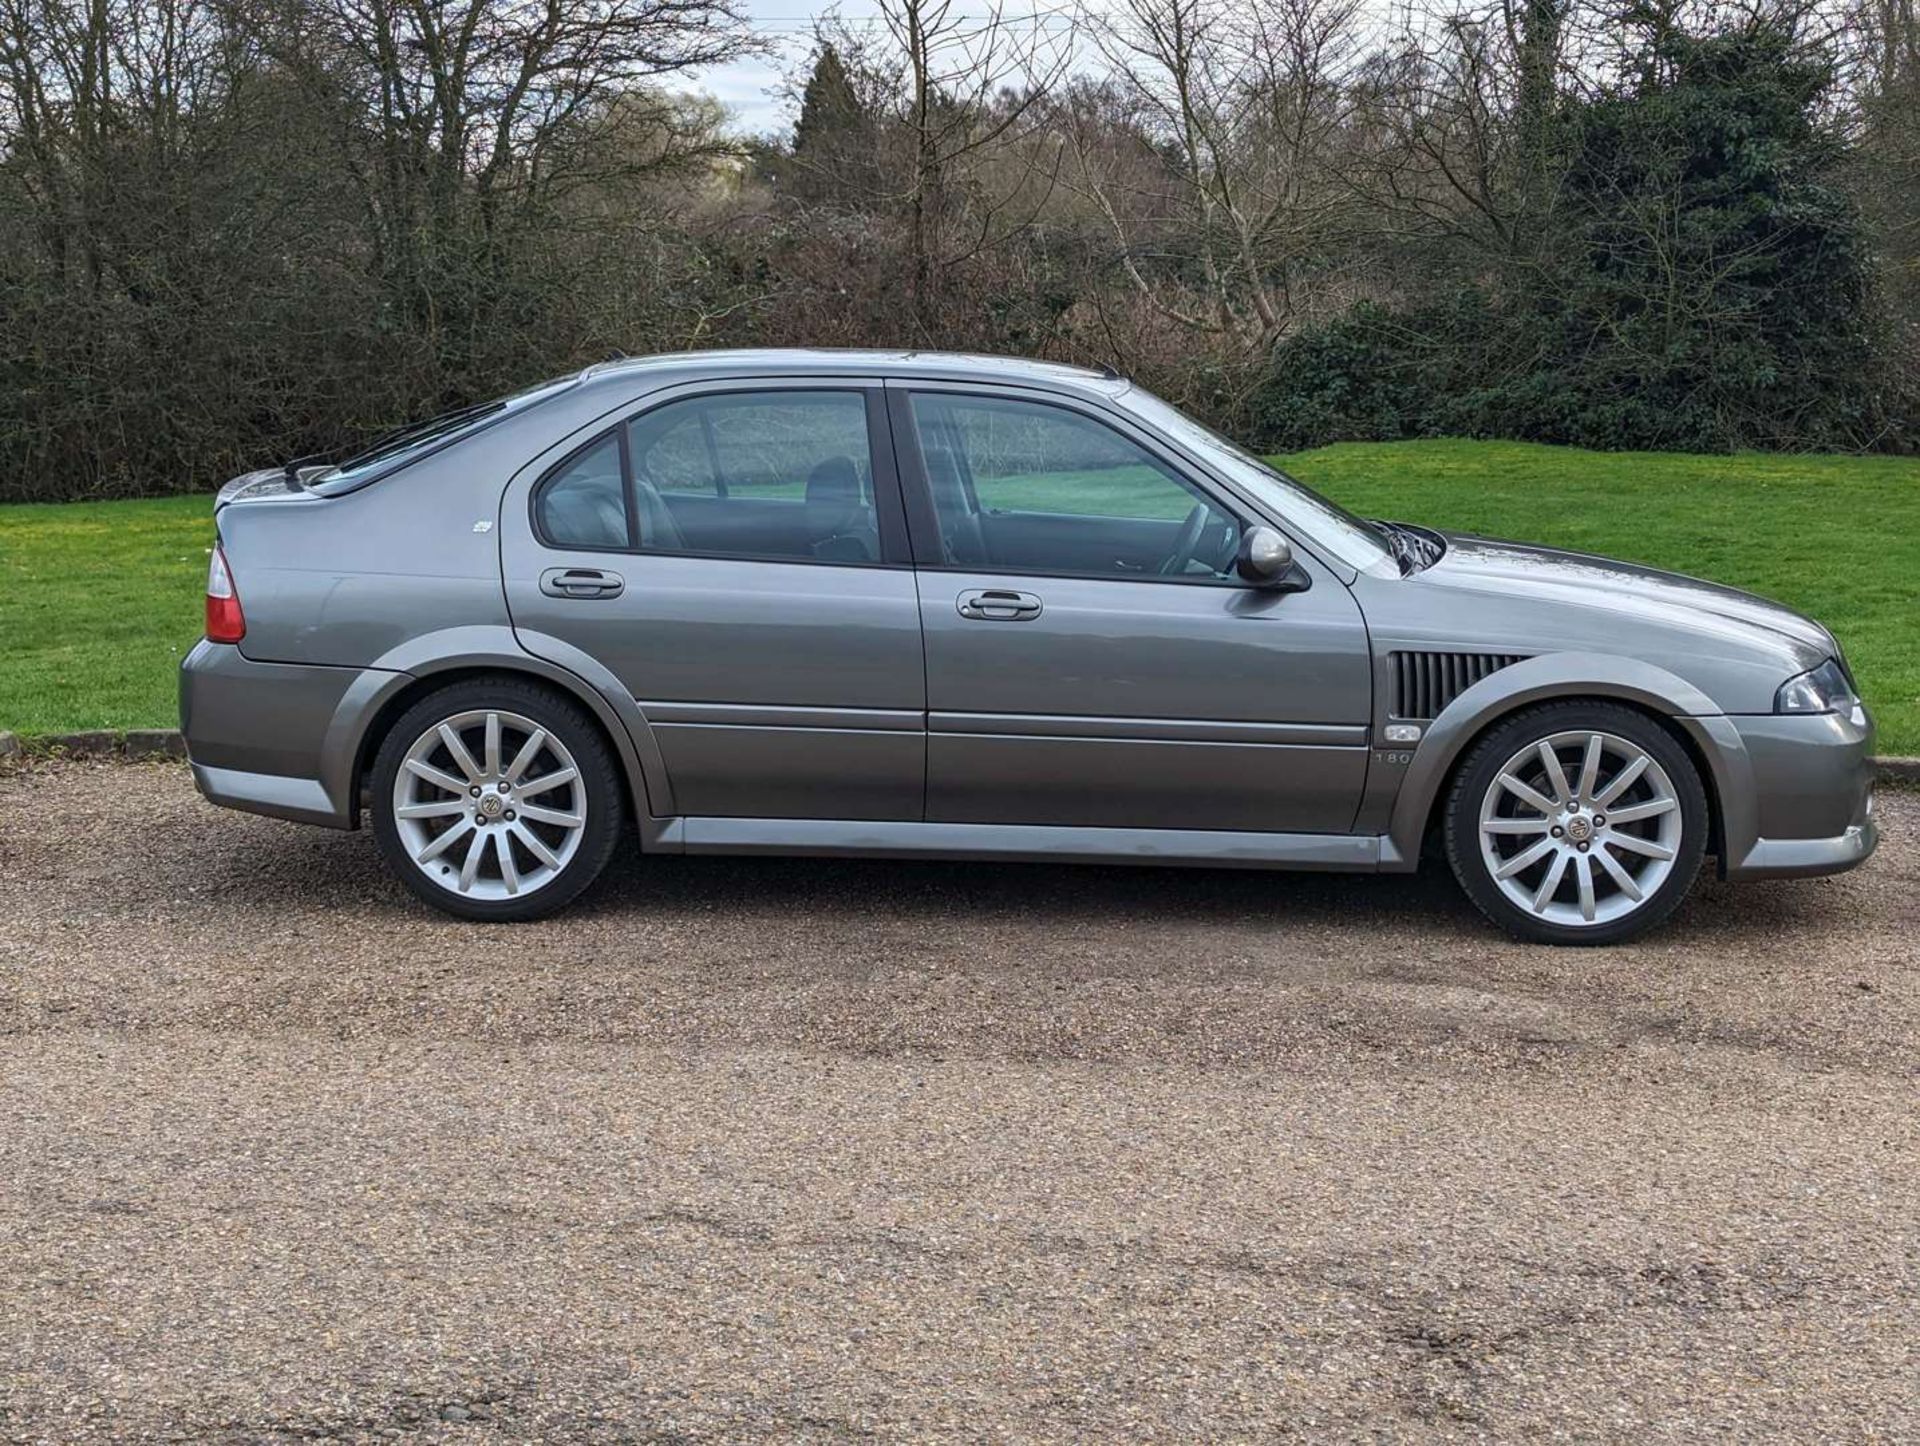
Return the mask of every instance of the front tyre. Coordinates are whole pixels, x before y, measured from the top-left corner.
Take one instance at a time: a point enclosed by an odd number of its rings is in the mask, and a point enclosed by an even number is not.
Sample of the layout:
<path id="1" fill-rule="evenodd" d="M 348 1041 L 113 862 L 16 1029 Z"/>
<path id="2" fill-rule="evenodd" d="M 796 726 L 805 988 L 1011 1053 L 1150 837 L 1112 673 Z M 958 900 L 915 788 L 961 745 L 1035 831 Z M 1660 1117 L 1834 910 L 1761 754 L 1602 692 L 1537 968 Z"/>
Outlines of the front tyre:
<path id="1" fill-rule="evenodd" d="M 1686 751 L 1658 722 L 1618 704 L 1569 702 L 1532 708 L 1506 719 L 1476 744 L 1460 768 L 1445 808 L 1446 855 L 1465 892 L 1488 917 L 1522 939 L 1557 944 L 1597 945 L 1624 942 L 1658 925 L 1678 906 L 1699 871 L 1708 832 L 1708 805 L 1699 772 Z"/>
<path id="2" fill-rule="evenodd" d="M 388 731 L 375 758 L 370 799 L 376 839 L 390 867 L 417 896 L 448 913 L 475 920 L 518 921 L 544 916 L 566 906 L 598 877 L 617 843 L 623 815 L 619 769 L 600 732 L 576 702 L 540 684 L 502 678 L 453 683 L 426 696 L 406 711 Z"/>

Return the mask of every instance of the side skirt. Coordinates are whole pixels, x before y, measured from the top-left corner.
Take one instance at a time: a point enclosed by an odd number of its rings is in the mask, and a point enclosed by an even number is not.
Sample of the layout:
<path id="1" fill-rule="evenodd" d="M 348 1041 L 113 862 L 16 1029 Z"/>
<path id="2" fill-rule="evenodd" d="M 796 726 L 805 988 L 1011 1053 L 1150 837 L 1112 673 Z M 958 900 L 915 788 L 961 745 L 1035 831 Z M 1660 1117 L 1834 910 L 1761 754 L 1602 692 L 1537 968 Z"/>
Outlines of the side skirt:
<path id="1" fill-rule="evenodd" d="M 1383 868 L 1383 840 L 1378 836 L 927 822 L 718 817 L 687 817 L 660 821 L 659 830 L 645 841 L 650 851 L 695 854 L 765 854 L 828 857 L 876 857 L 909 856 L 943 859 L 1203 866 L 1373 872 Z M 1385 866 L 1392 870 L 1396 861 L 1389 848 Z"/>

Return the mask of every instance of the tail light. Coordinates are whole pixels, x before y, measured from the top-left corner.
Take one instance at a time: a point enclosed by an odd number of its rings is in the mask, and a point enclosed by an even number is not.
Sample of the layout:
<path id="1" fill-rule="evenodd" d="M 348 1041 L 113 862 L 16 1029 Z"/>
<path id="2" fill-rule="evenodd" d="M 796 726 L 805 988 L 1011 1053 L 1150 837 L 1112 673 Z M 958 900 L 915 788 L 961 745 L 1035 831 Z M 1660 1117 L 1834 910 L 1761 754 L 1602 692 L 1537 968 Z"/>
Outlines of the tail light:
<path id="1" fill-rule="evenodd" d="M 218 643 L 238 643 L 244 637 L 246 627 L 243 611 L 223 549 L 216 545 L 211 554 L 205 604 L 205 634 L 208 640 Z"/>

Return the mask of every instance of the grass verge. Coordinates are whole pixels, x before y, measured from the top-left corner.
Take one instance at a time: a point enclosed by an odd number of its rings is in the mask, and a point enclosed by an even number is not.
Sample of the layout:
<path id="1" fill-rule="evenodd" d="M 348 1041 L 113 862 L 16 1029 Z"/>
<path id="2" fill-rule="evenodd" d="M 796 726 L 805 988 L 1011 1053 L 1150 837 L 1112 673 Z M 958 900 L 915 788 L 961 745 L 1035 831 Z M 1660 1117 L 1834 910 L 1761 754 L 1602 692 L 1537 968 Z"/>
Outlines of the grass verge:
<path id="1" fill-rule="evenodd" d="M 1773 597 L 1825 622 L 1841 638 L 1881 727 L 1880 752 L 1920 754 L 1920 461 L 1880 457 L 1597 453 L 1527 444 L 1444 441 L 1340 445 L 1281 459 L 1288 470 L 1359 513 L 1570 547 L 1699 575 Z M 0 727 L 32 735 L 88 729 L 171 726 L 175 717 L 175 667 L 198 635 L 211 510 L 205 496 L 143 501 L 0 507 Z"/>

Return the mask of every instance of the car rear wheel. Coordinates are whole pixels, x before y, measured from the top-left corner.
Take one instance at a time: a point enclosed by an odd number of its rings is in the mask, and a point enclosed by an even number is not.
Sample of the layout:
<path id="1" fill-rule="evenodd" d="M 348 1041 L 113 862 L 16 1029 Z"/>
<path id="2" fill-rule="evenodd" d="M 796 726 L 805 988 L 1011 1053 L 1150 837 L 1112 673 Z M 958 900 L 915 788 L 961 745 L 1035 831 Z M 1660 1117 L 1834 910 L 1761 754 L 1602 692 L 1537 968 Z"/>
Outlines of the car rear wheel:
<path id="1" fill-rule="evenodd" d="M 1659 924 L 1678 906 L 1698 872 L 1707 839 L 1708 809 L 1701 777 L 1685 749 L 1654 720 L 1628 707 L 1603 703 L 1564 703 L 1529 709 L 1500 724 L 1474 747 L 1457 775 L 1446 809 L 1445 836 L 1448 859 L 1467 894 L 1492 920 L 1525 940 L 1566 944 L 1621 943 Z"/>
<path id="2" fill-rule="evenodd" d="M 375 759 L 371 800 L 376 838 L 391 868 L 416 895 L 447 912 L 471 919 L 517 921 L 550 914 L 578 896 L 600 874 L 617 843 L 622 816 L 619 770 L 600 732 L 576 702 L 538 684 L 502 679 L 464 682 L 435 691 L 408 709 L 390 729 Z"/>

